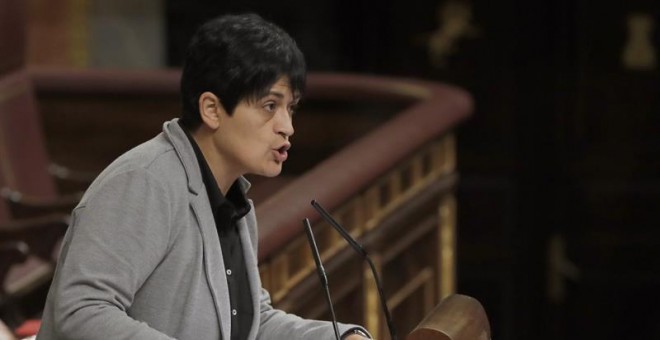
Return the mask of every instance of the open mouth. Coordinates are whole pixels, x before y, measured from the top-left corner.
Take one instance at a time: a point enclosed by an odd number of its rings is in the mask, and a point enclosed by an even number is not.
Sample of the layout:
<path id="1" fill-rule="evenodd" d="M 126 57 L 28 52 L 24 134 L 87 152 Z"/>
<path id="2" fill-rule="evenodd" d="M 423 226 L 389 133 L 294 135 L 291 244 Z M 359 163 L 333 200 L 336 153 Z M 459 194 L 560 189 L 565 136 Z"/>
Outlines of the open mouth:
<path id="1" fill-rule="evenodd" d="M 285 161 L 288 157 L 288 150 L 289 150 L 291 146 L 290 144 L 286 144 L 281 147 L 275 150 L 277 154 L 277 159 L 280 163 L 281 162 Z"/>

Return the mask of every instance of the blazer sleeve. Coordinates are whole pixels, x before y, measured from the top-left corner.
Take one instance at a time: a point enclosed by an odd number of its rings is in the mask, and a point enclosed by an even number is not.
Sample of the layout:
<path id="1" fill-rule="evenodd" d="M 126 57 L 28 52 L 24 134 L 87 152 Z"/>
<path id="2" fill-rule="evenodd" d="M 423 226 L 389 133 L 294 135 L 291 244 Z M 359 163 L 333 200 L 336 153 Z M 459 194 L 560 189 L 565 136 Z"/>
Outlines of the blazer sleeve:
<path id="1" fill-rule="evenodd" d="M 131 318 L 127 312 L 131 305 L 136 292 L 161 260 L 168 248 L 170 232 L 170 212 L 167 192 L 155 177 L 143 169 L 136 169 L 108 178 L 89 194 L 74 211 L 72 222 L 67 234 L 58 265 L 58 269 L 49 294 L 52 320 L 43 320 L 54 323 L 49 327 L 56 334 L 40 334 L 40 339 L 147 339 L 172 339 L 143 323 Z"/>

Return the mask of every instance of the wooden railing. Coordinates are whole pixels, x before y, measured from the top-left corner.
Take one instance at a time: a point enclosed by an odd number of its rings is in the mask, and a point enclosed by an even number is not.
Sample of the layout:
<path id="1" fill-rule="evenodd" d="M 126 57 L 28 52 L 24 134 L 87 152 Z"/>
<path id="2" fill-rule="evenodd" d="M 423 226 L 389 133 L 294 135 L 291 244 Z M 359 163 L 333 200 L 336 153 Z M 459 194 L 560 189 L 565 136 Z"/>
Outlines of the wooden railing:
<path id="1" fill-rule="evenodd" d="M 337 115 L 325 115 L 323 124 L 339 130 L 353 123 L 377 127 L 353 140 L 310 169 L 295 168 L 287 184 L 256 206 L 260 225 L 259 256 L 263 284 L 271 293 L 274 305 L 305 317 L 328 318 L 316 276 L 312 275 L 314 264 L 303 235 L 301 221 L 305 216 L 311 219 L 325 264 L 339 320 L 364 324 L 381 340 L 387 337 L 372 279 L 358 259 L 329 225 L 321 222 L 309 204 L 312 199 L 318 200 L 367 248 L 383 277 L 387 298 L 400 334 L 405 334 L 430 313 L 440 300 L 455 291 L 455 201 L 452 191 L 457 181 L 455 143 L 451 130 L 471 112 L 471 98 L 462 90 L 443 84 L 369 76 L 324 74 L 311 74 L 308 78 L 306 102 L 355 102 L 393 112 L 372 115 L 367 121 L 358 113 L 353 116 L 342 115 L 341 105 L 337 106 Z M 159 131 L 161 122 L 178 115 L 178 71 L 141 72 L 33 70 L 32 74 L 43 113 L 51 154 L 58 162 L 73 166 L 78 161 L 87 168 L 99 168 L 139 141 L 148 139 Z M 297 132 L 294 145 L 322 145 L 324 141 L 310 140 L 313 136 Z M 85 144 L 94 154 L 76 154 L 71 150 Z M 298 122 L 313 116 L 315 112 L 302 112 Z M 295 157 L 316 157 L 312 149 Z M 298 131 L 306 128 L 296 124 Z"/>

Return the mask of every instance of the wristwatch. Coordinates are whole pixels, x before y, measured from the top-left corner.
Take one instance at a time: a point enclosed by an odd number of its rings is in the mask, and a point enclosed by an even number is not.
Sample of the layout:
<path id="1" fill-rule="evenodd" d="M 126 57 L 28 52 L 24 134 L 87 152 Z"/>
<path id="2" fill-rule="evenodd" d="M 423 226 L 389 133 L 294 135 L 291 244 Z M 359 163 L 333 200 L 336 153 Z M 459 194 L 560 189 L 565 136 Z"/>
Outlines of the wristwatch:
<path id="1" fill-rule="evenodd" d="M 350 335 L 356 334 L 368 339 L 371 339 L 370 336 L 360 329 L 358 328 L 353 328 L 348 331 L 342 336 L 342 340 L 349 336 Z"/>

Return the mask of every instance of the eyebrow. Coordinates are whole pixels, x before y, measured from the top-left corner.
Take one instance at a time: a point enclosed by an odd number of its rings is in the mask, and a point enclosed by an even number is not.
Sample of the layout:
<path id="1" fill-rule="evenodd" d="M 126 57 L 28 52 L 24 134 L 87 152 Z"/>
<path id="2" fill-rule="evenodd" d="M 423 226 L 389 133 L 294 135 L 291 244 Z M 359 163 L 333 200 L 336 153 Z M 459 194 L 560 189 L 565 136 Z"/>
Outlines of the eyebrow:
<path id="1" fill-rule="evenodd" d="M 270 91 L 263 97 L 266 97 L 271 95 L 279 98 L 280 99 L 284 99 L 285 95 L 283 93 L 276 91 Z M 294 95 L 293 94 L 292 103 L 296 104 L 300 101 L 301 97 L 300 95 Z"/>
<path id="2" fill-rule="evenodd" d="M 266 96 L 272 95 L 277 97 L 281 99 L 282 99 L 286 96 L 284 94 L 276 91 L 269 91 Z"/>

